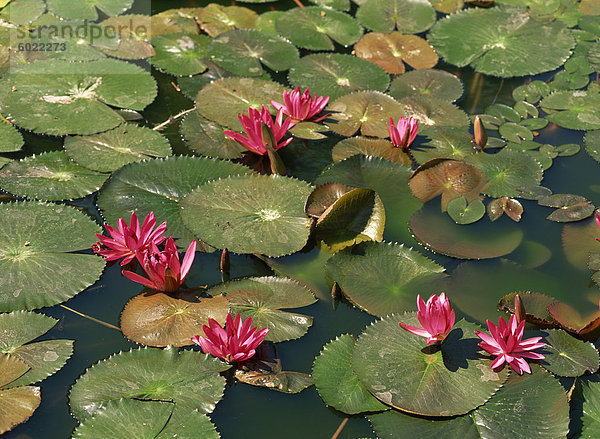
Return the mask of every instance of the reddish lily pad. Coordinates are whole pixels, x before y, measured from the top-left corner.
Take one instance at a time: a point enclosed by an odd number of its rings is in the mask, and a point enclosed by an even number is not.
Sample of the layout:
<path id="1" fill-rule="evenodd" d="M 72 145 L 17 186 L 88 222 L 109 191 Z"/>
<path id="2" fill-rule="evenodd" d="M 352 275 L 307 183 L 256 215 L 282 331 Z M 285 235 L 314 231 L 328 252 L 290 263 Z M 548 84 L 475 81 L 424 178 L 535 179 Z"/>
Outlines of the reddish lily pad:
<path id="1" fill-rule="evenodd" d="M 523 213 L 523 208 L 521 204 L 518 200 L 511 198 L 506 197 L 502 197 L 492 201 L 488 204 L 487 209 L 488 215 L 491 221 L 495 221 L 501 217 L 505 212 L 514 222 L 519 222 Z"/>
<path id="2" fill-rule="evenodd" d="M 598 251 L 600 244 L 595 238 L 600 238 L 600 229 L 593 219 L 587 219 L 580 222 L 565 224 L 562 231 L 562 244 L 567 260 L 575 267 L 584 271 L 587 266 L 589 254 Z"/>
<path id="3" fill-rule="evenodd" d="M 213 38 L 221 34 L 232 29 L 253 29 L 258 17 L 257 13 L 245 7 L 233 6 L 223 6 L 215 3 L 211 3 L 198 11 L 197 20 L 199 25 L 203 31 Z"/>
<path id="4" fill-rule="evenodd" d="M 209 298 L 198 298 L 193 293 L 180 295 L 176 297 L 162 292 L 150 292 L 136 296 L 127 303 L 121 315 L 121 330 L 127 338 L 141 344 L 158 347 L 193 345 L 191 338 L 196 335 L 203 335 L 202 326 L 207 324 L 210 317 L 223 325 L 229 309 L 229 303 L 224 297 L 220 296 Z"/>
<path id="5" fill-rule="evenodd" d="M 372 32 L 363 36 L 355 45 L 355 51 L 357 56 L 378 65 L 391 74 L 401 74 L 405 72 L 405 63 L 415 69 L 425 69 L 433 67 L 438 63 L 438 56 L 427 41 L 415 35 L 405 35 L 400 32 L 394 32 L 387 34 L 376 32 Z"/>
<path id="6" fill-rule="evenodd" d="M 547 306 L 547 310 L 549 314 L 557 324 L 559 324 L 562 328 L 587 340 L 591 340 L 595 341 L 598 337 L 598 333 L 600 328 L 600 310 L 596 310 L 591 314 L 584 317 L 579 312 L 569 305 L 563 302 L 556 301 Z"/>
<path id="7" fill-rule="evenodd" d="M 554 194 L 538 199 L 538 204 L 544 206 L 559 208 L 546 217 L 546 219 L 557 222 L 569 222 L 578 221 L 590 217 L 594 212 L 595 207 L 584 197 L 571 194 Z"/>
<path id="8" fill-rule="evenodd" d="M 33 413 L 41 403 L 41 393 L 39 387 L 29 386 L 25 387 L 16 387 L 4 390 L 0 390 L 0 434 L 10 430 L 17 425 L 26 421 Z"/>
<path id="9" fill-rule="evenodd" d="M 311 217 L 318 218 L 333 204 L 342 196 L 354 189 L 353 187 L 339 183 L 330 182 L 328 183 L 322 184 L 316 187 L 307 199 L 305 206 L 305 213 Z"/>
<path id="10" fill-rule="evenodd" d="M 487 182 L 483 173 L 475 167 L 465 162 L 456 160 L 444 159 L 435 159 L 427 162 L 420 166 L 413 174 L 409 182 L 411 190 L 415 196 L 424 202 L 428 201 L 442 194 L 441 207 L 442 205 L 442 211 L 446 211 L 449 202 L 457 198 L 464 197 L 469 203 L 477 199 Z"/>

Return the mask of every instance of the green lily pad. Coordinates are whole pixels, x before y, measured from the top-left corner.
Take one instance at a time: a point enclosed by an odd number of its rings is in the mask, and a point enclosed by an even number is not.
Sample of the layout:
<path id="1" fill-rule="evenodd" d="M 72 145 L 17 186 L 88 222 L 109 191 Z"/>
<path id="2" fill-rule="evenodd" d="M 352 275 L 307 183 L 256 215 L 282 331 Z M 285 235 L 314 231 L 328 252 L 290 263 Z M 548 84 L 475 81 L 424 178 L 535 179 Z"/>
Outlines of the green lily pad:
<path id="1" fill-rule="evenodd" d="M 431 420 L 416 416 L 409 415 L 397 410 L 389 410 L 385 412 L 373 414 L 369 414 L 368 418 L 374 430 L 379 438 L 395 438 L 399 430 L 408 437 L 417 437 L 420 439 L 437 439 L 441 437 L 445 439 L 482 439 L 478 432 L 477 428 L 470 415 L 463 416 L 445 420 Z"/>
<path id="2" fill-rule="evenodd" d="M 0 172 L 0 187 L 7 192 L 23 197 L 54 201 L 81 198 L 98 190 L 109 176 L 83 167 L 70 160 L 65 151 L 52 151 L 13 162 L 3 168 Z"/>
<path id="3" fill-rule="evenodd" d="M 443 273 L 445 269 L 416 251 L 399 244 L 390 243 L 365 242 L 353 248 L 351 252 L 345 252 L 337 253 L 326 262 L 325 269 L 328 279 L 337 282 L 346 297 L 359 307 L 373 315 L 384 316 L 391 313 L 404 311 L 414 308 L 414 297 L 419 294 L 436 289 L 436 282 L 445 277 Z"/>
<path id="4" fill-rule="evenodd" d="M 264 339 L 274 342 L 278 342 L 300 338 L 304 335 L 312 324 L 313 318 L 303 314 L 287 312 L 281 309 L 298 308 L 310 305 L 317 301 L 310 290 L 292 279 L 269 276 L 235 280 L 212 287 L 207 293 L 212 296 L 223 294 L 230 303 L 232 315 L 241 314 L 243 319 L 252 317 L 252 325 L 261 328 L 268 327 L 269 331 Z"/>
<path id="5" fill-rule="evenodd" d="M 359 6 L 356 15 L 357 19 L 366 27 L 378 32 L 389 33 L 396 29 L 400 32 L 410 34 L 423 32 L 428 29 L 434 24 L 436 17 L 435 11 L 429 2 L 425 2 L 417 0 L 369 0 Z"/>
<path id="6" fill-rule="evenodd" d="M 149 158 L 171 156 L 171 151 L 168 140 L 158 132 L 145 127 L 141 127 L 129 124 L 125 124 L 113 129 L 96 135 L 67 137 L 64 144 L 65 149 L 70 158 L 82 166 L 100 172 L 111 172 L 129 163 L 140 161 Z"/>
<path id="7" fill-rule="evenodd" d="M 480 169 L 484 174 L 488 181 L 488 183 L 483 192 L 488 195 L 495 198 L 504 197 L 514 197 L 519 196 L 519 192 L 517 188 L 525 186 L 532 186 L 539 185 L 543 177 L 543 171 L 539 163 L 534 159 L 526 154 L 514 150 L 504 149 L 496 154 L 477 154 L 467 157 L 468 162 Z"/>
<path id="8" fill-rule="evenodd" d="M 448 14 L 456 12 L 464 8 L 464 0 L 431 0 L 430 2 L 433 7 L 437 11 Z"/>
<path id="9" fill-rule="evenodd" d="M 581 388 L 581 402 L 582 406 L 581 411 L 581 435 L 577 437 L 584 439 L 594 439 L 600 432 L 600 414 L 598 409 L 600 401 L 600 382 L 587 379 L 579 380 Z"/>
<path id="10" fill-rule="evenodd" d="M 298 123 L 292 127 L 289 131 L 294 137 L 299 139 L 316 140 L 327 139 L 327 135 L 323 133 L 330 131 L 330 129 L 328 126 L 312 122 L 304 121 Z"/>
<path id="11" fill-rule="evenodd" d="M 201 299 L 192 295 L 184 295 L 176 297 L 162 292 L 150 292 L 136 296 L 129 301 L 123 310 L 120 320 L 122 333 L 131 340 L 144 345 L 158 347 L 192 345 L 191 337 L 202 333 L 202 325 L 208 325 L 208 319 L 211 318 L 223 325 L 230 307 L 226 299 L 222 297 L 206 298 Z"/>
<path id="12" fill-rule="evenodd" d="M 589 131 L 585 133 L 584 142 L 585 150 L 589 156 L 595 160 L 600 163 L 600 130 L 592 130 L 594 131 Z"/>
<path id="13" fill-rule="evenodd" d="M 299 59 L 299 53 L 296 47 L 281 37 L 256 30 L 232 30 L 219 35 L 211 41 L 207 51 L 208 58 L 216 64 L 235 75 L 242 76 L 261 76 L 264 72 L 260 63 L 277 72 L 289 69 Z"/>
<path id="14" fill-rule="evenodd" d="M 151 36 L 153 37 L 157 35 L 181 32 L 192 33 L 198 33 L 199 31 L 195 18 L 201 11 L 201 8 L 178 8 L 176 9 L 169 9 L 151 16 Z"/>
<path id="15" fill-rule="evenodd" d="M 168 224 L 166 234 L 182 242 L 186 247 L 195 236 L 183 223 L 179 214 L 178 201 L 201 184 L 231 175 L 248 174 L 252 171 L 241 165 L 225 161 L 201 157 L 190 157 L 181 156 L 164 159 L 156 159 L 127 165 L 113 173 L 98 195 L 97 205 L 108 224 L 115 226 L 119 218 L 128 218 L 133 210 L 141 218 L 153 211 L 155 216 Z"/>
<path id="16" fill-rule="evenodd" d="M 483 203 L 478 199 L 476 199 L 467 204 L 467 199 L 463 196 L 454 199 L 448 203 L 447 210 L 450 217 L 458 224 L 470 224 L 479 220 L 484 216 L 486 209 Z"/>
<path id="17" fill-rule="evenodd" d="M 542 100 L 540 104 L 543 110 L 549 113 L 545 118 L 554 123 L 565 128 L 577 130 L 593 130 L 600 129 L 600 111 L 598 110 L 600 103 L 600 93 L 596 90 L 572 90 L 567 91 L 558 91 L 553 93 Z"/>
<path id="18" fill-rule="evenodd" d="M 101 47 L 102 52 L 113 57 L 125 59 L 145 59 L 154 56 L 156 53 L 152 45 L 148 41 L 152 37 L 151 33 L 152 27 L 152 20 L 150 16 L 137 14 L 128 14 L 108 18 L 101 22 L 102 26 L 112 30 L 113 39 L 119 43 L 116 47 Z"/>
<path id="19" fill-rule="evenodd" d="M 480 341 L 473 331 L 480 328 L 477 324 L 462 320 L 457 323 L 439 348 L 426 349 L 425 339 L 410 333 L 399 326 L 398 321 L 412 325 L 419 325 L 415 312 L 403 314 L 393 314 L 369 326 L 359 337 L 352 356 L 352 366 L 362 384 L 377 398 L 388 405 L 412 413 L 431 416 L 450 416 L 464 414 L 485 403 L 502 385 L 506 380 L 508 373 L 506 369 L 497 373 L 491 369 L 491 359 L 473 355 L 478 349 L 476 344 Z"/>
<path id="20" fill-rule="evenodd" d="M 23 146 L 24 142 L 23 138 L 21 134 L 12 124 L 4 123 L 0 121 L 0 152 L 7 152 L 18 151 Z"/>
<path id="21" fill-rule="evenodd" d="M 333 100 L 354 91 L 364 90 L 385 91 L 389 83 L 389 76 L 383 69 L 365 60 L 347 54 L 327 54 L 319 53 L 305 56 L 298 61 L 289 71 L 288 79 L 292 86 L 298 86 L 302 88 L 309 87 L 312 93 L 324 96 L 329 96 Z"/>
<path id="22" fill-rule="evenodd" d="M 342 11 L 348 11 L 350 8 L 350 0 L 310 0 L 311 3 L 315 4 L 324 8 L 328 8 L 337 10 Z"/>
<path id="23" fill-rule="evenodd" d="M 591 252 L 597 252 L 600 244 L 595 238 L 600 238 L 600 229 L 594 220 L 587 219 L 580 222 L 569 223 L 564 225 L 561 236 L 563 249 L 568 261 L 575 267 L 581 270 L 585 270 L 588 262 L 588 257 Z"/>
<path id="24" fill-rule="evenodd" d="M 381 67 L 387 72 L 391 74 L 401 74 L 405 72 L 404 62 L 415 69 L 425 69 L 433 67 L 438 63 L 438 56 L 427 41 L 415 35 L 405 35 L 400 32 L 394 32 L 387 34 L 376 32 L 372 32 L 362 36 L 360 40 L 355 44 L 355 52 L 357 56 L 373 63 Z"/>
<path id="25" fill-rule="evenodd" d="M 355 155 L 344 160 L 333 164 L 325 169 L 319 177 L 315 180 L 315 184 L 320 184 L 328 182 L 336 182 L 355 187 L 372 189 L 380 196 L 385 208 L 386 216 L 395 220 L 387 223 L 384 237 L 389 240 L 396 240 L 409 243 L 412 239 L 406 225 L 412 213 L 422 207 L 422 202 L 413 196 L 407 183 L 411 173 L 409 169 L 401 165 L 376 157 L 367 157 L 360 155 Z"/>
<path id="26" fill-rule="evenodd" d="M 358 188 L 349 191 L 341 196 L 321 215 L 316 224 L 315 238 L 322 241 L 331 251 L 338 251 L 346 247 L 365 241 L 382 241 L 385 224 L 385 209 L 379 196 L 375 191 L 365 188 Z"/>
<path id="27" fill-rule="evenodd" d="M 233 77 L 217 80 L 206 86 L 199 92 L 196 98 L 196 107 L 200 115 L 225 127 L 238 131 L 242 129 L 237 115 L 248 113 L 248 108 L 260 109 L 263 104 L 272 112 L 276 112 L 270 104 L 270 100 L 280 101 L 285 88 L 281 84 L 274 82 L 255 78 Z"/>
<path id="28" fill-rule="evenodd" d="M 278 33 L 299 47 L 312 50 L 334 50 L 334 41 L 344 46 L 354 44 L 363 34 L 363 28 L 349 15 L 343 12 L 323 8 L 315 6 L 309 6 L 302 8 L 295 8 L 287 10 L 277 18 L 275 25 Z"/>
<path id="29" fill-rule="evenodd" d="M 345 194 L 356 188 L 339 183 L 326 183 L 316 187 L 305 202 L 305 213 L 310 216 L 318 219 L 320 217 L 338 200 Z"/>
<path id="30" fill-rule="evenodd" d="M 536 268 L 543 265 L 551 259 L 552 255 L 552 251 L 547 247 L 539 242 L 524 240 L 517 250 L 511 254 L 510 259 L 527 268 Z"/>
<path id="31" fill-rule="evenodd" d="M 389 408 L 374 397 L 369 392 L 361 382 L 352 368 L 351 362 L 352 354 L 356 342 L 350 334 L 343 334 L 325 345 L 319 354 L 315 359 L 312 373 L 315 380 L 315 385 L 320 396 L 327 405 L 348 414 L 357 414 L 363 412 L 371 412 L 385 410 Z"/>
<path id="32" fill-rule="evenodd" d="M 534 136 L 530 129 L 522 125 L 510 122 L 508 122 L 499 126 L 498 129 L 499 133 L 502 137 L 510 142 L 512 142 L 520 144 L 524 139 L 529 141 L 533 140 Z"/>
<path id="33" fill-rule="evenodd" d="M 29 387 L 17 387 L 4 390 L 0 390 L 0 434 L 10 430 L 17 425 L 26 421 L 33 413 L 41 403 L 41 393 L 39 387 L 27 386 Z"/>
<path id="34" fill-rule="evenodd" d="M 298 251 L 307 243 L 311 221 L 304 213 L 304 203 L 311 191 L 309 184 L 290 178 L 277 176 L 253 175 L 247 176 L 232 177 L 206 184 L 197 188 L 180 201 L 181 213 L 184 224 L 193 232 L 210 245 L 238 253 L 258 253 L 270 256 L 281 256 Z"/>
<path id="35" fill-rule="evenodd" d="M 247 150 L 243 146 L 223 134 L 224 127 L 201 116 L 197 111 L 193 111 L 184 118 L 180 125 L 180 132 L 188 148 L 197 154 L 210 157 L 227 159 L 242 158 L 242 152 Z"/>
<path id="36" fill-rule="evenodd" d="M 538 205 L 547 206 L 557 208 L 556 210 L 546 217 L 546 219 L 557 222 L 566 222 L 579 221 L 593 215 L 595 207 L 584 197 L 578 195 L 568 194 L 554 194 L 538 199 Z"/>
<path id="37" fill-rule="evenodd" d="M 0 7 L 4 7 L 0 13 L 0 18 L 11 23 L 24 26 L 29 24 L 36 20 L 45 12 L 46 8 L 45 2 L 42 0 L 19 0 L 17 1 L 9 1 L 7 6 L 4 8 L 5 1 Z"/>
<path id="38" fill-rule="evenodd" d="M 376 139 L 358 136 L 344 139 L 338 142 L 334 147 L 332 151 L 332 157 L 335 163 L 355 155 L 362 155 L 378 157 L 407 167 L 411 166 L 410 156 L 401 148 L 395 147 L 390 141 L 382 139 Z"/>
<path id="39" fill-rule="evenodd" d="M 435 96 L 436 98 L 454 102 L 462 96 L 464 87 L 460 79 L 452 74 L 442 70 L 426 69 L 410 71 L 394 78 L 390 86 L 389 94 L 398 100 L 407 97 L 423 95 L 428 96 Z"/>
<path id="40" fill-rule="evenodd" d="M 195 410 L 200 413 L 209 413 L 213 411 L 216 403 L 222 398 L 225 380 L 219 373 L 230 368 L 229 364 L 195 351 L 184 351 L 180 353 L 176 348 L 157 349 L 153 348 L 142 348 L 112 355 L 89 368 L 72 386 L 69 395 L 69 403 L 71 411 L 81 422 L 102 411 L 108 402 L 123 399 L 134 399 L 140 401 L 161 400 L 175 403 L 176 408 L 173 412 Z"/>
<path id="41" fill-rule="evenodd" d="M 122 61 L 107 59 L 80 63 L 73 63 L 61 60 L 40 61 L 15 67 L 0 80 L 0 100 L 2 100 L 4 116 L 19 126 L 35 132 L 55 135 L 74 134 L 92 134 L 113 128 L 123 122 L 123 118 L 110 107 L 142 110 L 153 101 L 156 95 L 156 85 L 150 74 L 139 67 Z"/>
<path id="42" fill-rule="evenodd" d="M 215 427 L 208 416 L 200 413 L 194 409 L 181 410 L 175 409 L 168 423 L 156 439 L 171 439 L 175 438 L 182 439 L 195 439 L 199 437 L 207 439 L 219 439 L 220 436 Z"/>
<path id="43" fill-rule="evenodd" d="M 108 437 L 116 439 L 137 438 L 156 438 L 169 421 L 174 409 L 174 404 L 170 402 L 156 401 L 140 401 L 132 399 L 111 400 L 92 417 L 83 421 L 73 432 L 73 438 L 89 438 Z"/>
<path id="44" fill-rule="evenodd" d="M 438 21 L 428 34 L 428 39 L 438 53 L 446 62 L 462 67 L 470 65 L 477 71 L 485 74 L 504 77 L 532 75 L 556 69 L 564 63 L 570 55 L 575 42 L 568 28 L 559 21 L 543 24 L 531 19 L 524 9 L 507 7 L 496 7 L 487 9 L 477 8 L 466 9 Z M 546 43 L 552 40 L 552 46 Z"/>
<path id="45" fill-rule="evenodd" d="M 189 33 L 171 33 L 164 35 L 159 35 L 153 38 L 151 42 L 155 50 L 156 55 L 150 58 L 149 62 L 154 66 L 167 73 L 179 76 L 186 75 L 192 75 L 200 73 L 207 69 L 204 59 L 207 55 L 207 48 L 211 41 L 208 36 Z"/>
<path id="46" fill-rule="evenodd" d="M 278 10 L 273 10 L 262 13 L 257 17 L 255 29 L 260 31 L 278 35 L 275 23 L 277 19 L 284 11 Z M 349 0 L 345 0 L 349 2 Z"/>
<path id="47" fill-rule="evenodd" d="M 89 248 L 95 239 L 94 234 L 101 230 L 91 218 L 76 209 L 62 205 L 49 205 L 32 202 L 17 202 L 0 204 L 0 271 L 4 274 L 0 279 L 0 311 L 4 312 L 20 309 L 34 309 L 57 304 L 67 300 L 97 281 L 105 265 L 102 258 L 87 254 L 77 254 L 72 252 Z"/>
<path id="48" fill-rule="evenodd" d="M 205 72 L 199 75 L 178 77 L 177 82 L 179 88 L 182 94 L 193 101 L 196 97 L 199 91 L 207 85 L 219 79 L 233 76 L 231 73 L 225 70 L 208 60 L 204 60 L 209 68 Z M 266 73 L 260 79 L 270 80 L 270 76 Z"/>
<path id="49" fill-rule="evenodd" d="M 3 373 L 2 378 L 0 381 L 0 386 L 4 386 L 11 383 L 24 374 L 29 370 L 29 366 L 25 363 L 18 359 L 14 357 L 2 354 L 0 357 L 0 364 L 2 367 Z"/>
<path id="50" fill-rule="evenodd" d="M 433 159 L 444 158 L 456 160 L 463 160 L 468 156 L 474 154 L 474 146 L 469 135 L 465 130 L 455 127 L 437 127 L 435 126 L 426 128 L 420 133 L 428 138 L 428 140 L 420 143 L 418 147 L 412 148 L 412 153 L 415 159 L 418 163 L 423 164 Z"/>
<path id="51" fill-rule="evenodd" d="M 566 436 L 569 430 L 569 405 L 565 391 L 558 381 L 538 366 L 531 365 L 532 374 L 512 374 L 501 389 L 483 406 L 476 410 L 473 415 L 474 419 L 482 438 L 495 437 L 499 438 L 504 437 L 519 439 L 539 438 L 552 439 Z M 523 409 L 514 410 L 517 406 Z"/>
<path id="52" fill-rule="evenodd" d="M 597 371 L 600 364 L 600 357 L 596 349 L 593 344 L 579 340 L 561 330 L 552 329 L 545 331 L 549 334 L 543 338 L 548 345 L 544 349 L 545 360 L 540 364 L 547 370 L 555 375 L 561 376 L 574 377 L 580 376 L 587 372 L 593 373 Z"/>
<path id="53" fill-rule="evenodd" d="M 46 0 L 49 11 L 65 19 L 78 20 L 88 20 L 93 21 L 99 18 L 99 11 L 108 16 L 114 16 L 122 14 L 131 7 L 133 0 Z"/>
<path id="54" fill-rule="evenodd" d="M 389 122 L 390 115 L 395 115 L 402 112 L 402 107 L 391 97 L 383 93 L 375 91 L 358 91 L 360 92 L 351 93 L 341 97 L 330 103 L 327 110 L 331 113 L 327 120 L 328 125 L 333 132 L 347 137 L 351 136 L 360 130 L 361 135 L 384 138 L 389 136 L 387 125 Z"/>
<path id="55" fill-rule="evenodd" d="M 470 124 L 469 119 L 465 112 L 460 109 L 455 105 L 445 100 L 432 96 L 427 96 L 422 95 L 403 98 L 398 101 L 403 108 L 401 115 L 411 116 L 418 120 L 420 126 L 451 126 L 467 128 Z"/>
<path id="56" fill-rule="evenodd" d="M 203 31 L 213 38 L 232 29 L 253 29 L 258 16 L 256 12 L 244 7 L 234 6 L 223 6 L 215 3 L 211 3 L 205 7 L 200 9 L 196 18 Z"/>
<path id="57" fill-rule="evenodd" d="M 466 228 L 458 225 L 435 207 L 416 211 L 409 220 L 409 226 L 416 239 L 428 248 L 436 252 L 457 258 L 466 259 L 487 259 L 496 258 L 512 252 L 518 247 L 523 238 L 523 230 L 515 225 L 499 225 L 488 222 L 483 222 L 471 227 Z"/>

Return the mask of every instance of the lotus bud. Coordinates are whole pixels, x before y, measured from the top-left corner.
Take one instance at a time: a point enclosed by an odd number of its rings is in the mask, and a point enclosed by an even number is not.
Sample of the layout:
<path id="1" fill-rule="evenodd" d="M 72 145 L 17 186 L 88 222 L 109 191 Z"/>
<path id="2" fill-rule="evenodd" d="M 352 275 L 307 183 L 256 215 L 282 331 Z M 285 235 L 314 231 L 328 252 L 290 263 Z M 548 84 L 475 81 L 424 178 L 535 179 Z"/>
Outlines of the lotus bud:
<path id="1" fill-rule="evenodd" d="M 518 293 L 515 297 L 515 309 L 514 314 L 518 325 L 522 322 L 526 320 L 526 316 L 525 307 Z"/>
<path id="2" fill-rule="evenodd" d="M 475 142 L 482 152 L 487 143 L 488 139 L 487 133 L 482 121 L 481 120 L 479 115 L 476 115 L 474 123 L 474 138 Z"/>

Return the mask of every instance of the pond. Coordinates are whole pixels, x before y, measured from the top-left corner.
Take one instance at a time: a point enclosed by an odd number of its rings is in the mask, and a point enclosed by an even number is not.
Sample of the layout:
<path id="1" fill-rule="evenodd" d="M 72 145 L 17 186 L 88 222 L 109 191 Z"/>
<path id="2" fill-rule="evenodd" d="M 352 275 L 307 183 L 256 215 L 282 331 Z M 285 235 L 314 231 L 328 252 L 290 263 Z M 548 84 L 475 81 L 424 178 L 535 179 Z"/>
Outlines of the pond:
<path id="1" fill-rule="evenodd" d="M 85 0 L 0 0 L 0 175 L 0 429 L 6 438 L 126 437 L 289 438 L 425 437 L 518 438 L 598 437 L 598 365 L 599 310 L 600 230 L 593 218 L 600 189 L 595 180 L 600 160 L 600 10 L 593 0 L 506 0 L 478 5 L 457 0 L 317 0 L 299 7 L 298 2 L 210 3 L 206 1 L 96 1 L 90 10 Z M 116 227 L 118 217 L 129 223 L 132 208 L 141 221 L 151 210 L 178 246 L 181 258 L 192 239 L 202 240 L 179 294 L 156 293 L 122 275 L 120 263 L 107 263 L 90 249 L 105 223 Z M 330 98 L 324 120 L 299 122 L 291 130 L 295 140 L 279 149 L 266 148 L 263 155 L 251 154 L 221 131 L 241 131 L 238 115 L 269 104 L 297 86 Z M 223 325 L 227 311 L 253 317 L 258 327 L 269 327 L 261 372 L 236 373 L 227 363 L 207 357 L 190 340 L 212 316 Z M 532 375 L 490 368 L 492 358 L 476 346 L 474 331 L 514 310 L 514 292 L 522 297 L 527 315 L 526 337 L 543 336 L 545 359 L 532 366 Z M 416 298 L 446 292 L 456 314 L 456 325 L 439 347 L 402 331 L 397 321 L 417 324 Z M 410 148 L 392 145 L 386 122 L 412 116 L 420 125 Z M 286 374 L 266 373 L 275 355 Z M 229 248 L 230 269 L 221 271 L 223 248 Z M 473 133 L 481 119 L 487 143 Z M 79 26 L 82 35 L 64 37 Z M 120 29 L 118 39 L 105 29 Z"/>

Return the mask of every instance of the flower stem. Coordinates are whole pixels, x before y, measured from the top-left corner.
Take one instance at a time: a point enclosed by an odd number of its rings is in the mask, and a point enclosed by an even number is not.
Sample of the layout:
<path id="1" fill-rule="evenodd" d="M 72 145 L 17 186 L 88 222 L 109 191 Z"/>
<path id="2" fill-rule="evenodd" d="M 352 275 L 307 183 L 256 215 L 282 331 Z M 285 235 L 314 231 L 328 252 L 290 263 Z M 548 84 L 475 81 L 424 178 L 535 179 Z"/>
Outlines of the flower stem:
<path id="1" fill-rule="evenodd" d="M 158 131 L 159 131 L 166 127 L 167 126 L 173 123 L 180 118 L 193 111 L 197 108 L 193 107 L 191 108 L 183 111 L 173 116 L 171 116 L 165 121 L 157 125 L 152 129 Z"/>
<path id="2" fill-rule="evenodd" d="M 345 417 L 340 424 L 337 429 L 332 436 L 331 439 L 337 439 L 350 418 L 349 417 Z"/>
<path id="3" fill-rule="evenodd" d="M 100 324 L 116 330 L 121 331 L 118 327 L 95 318 L 82 313 L 66 306 L 61 304 L 60 306 L 65 309 L 70 311 L 78 315 L 93 321 Z"/>

